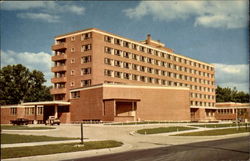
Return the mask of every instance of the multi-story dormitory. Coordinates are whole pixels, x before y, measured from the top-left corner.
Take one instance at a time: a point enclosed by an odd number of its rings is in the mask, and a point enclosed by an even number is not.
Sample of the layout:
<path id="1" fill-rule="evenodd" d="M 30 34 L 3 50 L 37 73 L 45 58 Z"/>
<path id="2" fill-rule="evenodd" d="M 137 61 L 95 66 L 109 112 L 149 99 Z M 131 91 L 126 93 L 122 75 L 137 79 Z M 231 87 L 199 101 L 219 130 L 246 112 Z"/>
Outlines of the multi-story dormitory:
<path id="1" fill-rule="evenodd" d="M 54 53 L 52 57 L 55 66 L 51 68 L 54 76 L 51 81 L 55 85 L 51 91 L 55 100 L 44 105 L 47 112 L 45 119 L 50 115 L 55 115 L 65 122 L 76 122 L 85 120 L 106 121 L 134 121 L 151 120 L 174 121 L 207 121 L 216 120 L 215 93 L 215 70 L 213 65 L 184 56 L 176 53 L 159 41 L 152 40 L 149 34 L 145 41 L 136 41 L 94 28 L 78 31 L 62 35 L 55 37 L 55 44 L 51 46 Z"/>

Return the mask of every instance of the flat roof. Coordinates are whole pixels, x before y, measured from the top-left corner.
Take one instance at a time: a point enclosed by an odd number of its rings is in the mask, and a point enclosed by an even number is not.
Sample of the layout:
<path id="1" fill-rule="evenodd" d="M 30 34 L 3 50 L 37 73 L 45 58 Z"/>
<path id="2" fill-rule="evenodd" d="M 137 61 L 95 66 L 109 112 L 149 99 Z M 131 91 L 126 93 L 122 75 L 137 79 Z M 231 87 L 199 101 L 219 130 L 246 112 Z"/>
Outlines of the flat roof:
<path id="1" fill-rule="evenodd" d="M 110 98 L 106 99 L 102 99 L 105 100 L 113 100 L 123 102 L 137 102 L 141 100 L 139 99 L 131 99 L 123 98 L 125 99 L 121 98 Z"/>
<path id="2" fill-rule="evenodd" d="M 70 105 L 70 102 L 62 101 L 43 101 L 39 102 L 30 102 L 22 103 L 20 104 L 25 106 L 26 105 Z"/>
<path id="3" fill-rule="evenodd" d="M 100 84 L 87 87 L 78 88 L 74 89 L 71 89 L 70 92 L 72 92 L 84 90 L 99 88 L 105 87 L 109 87 L 113 88 L 111 87 L 127 88 L 136 88 L 153 89 L 166 89 L 183 90 L 191 90 L 187 87 L 178 87 L 166 86 L 152 85 L 154 86 L 150 85 L 139 85 L 123 84 L 111 84 L 103 83 L 105 84 Z"/>
<path id="4" fill-rule="evenodd" d="M 66 105 L 70 105 L 70 102 L 62 101 L 41 101 L 39 102 L 27 102 L 19 104 L 5 105 L 1 105 L 0 107 L 3 108 L 7 108 L 16 107 L 23 108 L 29 106 L 33 106 L 38 105 L 42 106 L 40 105 L 62 105 L 60 106 Z"/>

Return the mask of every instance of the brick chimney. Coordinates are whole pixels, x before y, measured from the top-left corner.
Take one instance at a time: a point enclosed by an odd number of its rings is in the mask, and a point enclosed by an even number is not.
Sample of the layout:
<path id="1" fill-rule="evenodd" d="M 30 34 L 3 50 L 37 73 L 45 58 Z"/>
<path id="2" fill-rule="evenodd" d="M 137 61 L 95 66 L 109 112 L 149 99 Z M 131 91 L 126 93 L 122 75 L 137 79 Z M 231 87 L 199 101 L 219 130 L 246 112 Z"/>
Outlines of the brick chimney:
<path id="1" fill-rule="evenodd" d="M 147 34 L 146 44 L 149 44 L 151 41 L 151 35 L 149 34 Z"/>

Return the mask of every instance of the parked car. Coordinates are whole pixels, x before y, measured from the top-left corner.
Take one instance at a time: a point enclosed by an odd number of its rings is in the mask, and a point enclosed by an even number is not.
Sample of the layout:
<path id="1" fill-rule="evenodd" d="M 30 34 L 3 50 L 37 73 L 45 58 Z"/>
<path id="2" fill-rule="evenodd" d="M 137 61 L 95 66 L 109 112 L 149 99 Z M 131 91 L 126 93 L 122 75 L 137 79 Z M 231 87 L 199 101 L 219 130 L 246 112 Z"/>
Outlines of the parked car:
<path id="1" fill-rule="evenodd" d="M 54 116 L 49 116 L 48 120 L 46 120 L 45 125 L 49 125 L 47 124 L 52 125 L 56 125 L 54 124 L 60 125 L 60 120 Z"/>
<path id="2" fill-rule="evenodd" d="M 18 118 L 15 120 L 11 120 L 11 122 L 10 120 L 11 124 L 16 125 L 28 125 L 30 121 L 30 120 L 23 118 Z"/>

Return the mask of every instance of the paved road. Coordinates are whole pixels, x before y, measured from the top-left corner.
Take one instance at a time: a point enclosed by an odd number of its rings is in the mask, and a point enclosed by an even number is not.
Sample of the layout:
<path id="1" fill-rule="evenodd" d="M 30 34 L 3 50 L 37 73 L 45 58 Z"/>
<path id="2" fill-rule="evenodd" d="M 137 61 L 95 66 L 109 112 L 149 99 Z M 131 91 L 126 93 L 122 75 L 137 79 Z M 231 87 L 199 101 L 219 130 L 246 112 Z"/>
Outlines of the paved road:
<path id="1" fill-rule="evenodd" d="M 232 138 L 213 141 L 209 141 L 182 145 L 175 145 L 171 146 L 166 144 L 165 147 L 151 149 L 141 150 L 137 150 L 126 152 L 116 154 L 106 155 L 95 157 L 86 158 L 74 159 L 74 161 L 240 161 L 249 160 L 250 152 L 250 148 L 249 135 L 244 137 Z"/>

